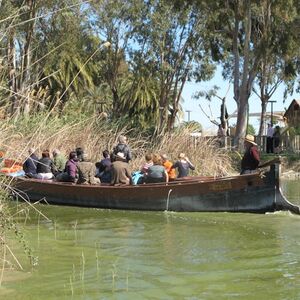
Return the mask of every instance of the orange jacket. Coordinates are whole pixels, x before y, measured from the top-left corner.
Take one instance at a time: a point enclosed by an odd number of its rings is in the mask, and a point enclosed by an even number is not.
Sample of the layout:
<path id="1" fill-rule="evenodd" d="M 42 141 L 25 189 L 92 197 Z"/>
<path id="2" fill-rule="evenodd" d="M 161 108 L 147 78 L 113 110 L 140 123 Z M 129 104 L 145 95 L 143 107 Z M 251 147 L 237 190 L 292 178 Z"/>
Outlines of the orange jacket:
<path id="1" fill-rule="evenodd" d="M 176 174 L 175 169 L 172 168 L 173 164 L 173 163 L 167 160 L 167 161 L 164 162 L 163 165 L 165 168 L 169 176 L 169 179 L 174 179 L 176 178 Z"/>

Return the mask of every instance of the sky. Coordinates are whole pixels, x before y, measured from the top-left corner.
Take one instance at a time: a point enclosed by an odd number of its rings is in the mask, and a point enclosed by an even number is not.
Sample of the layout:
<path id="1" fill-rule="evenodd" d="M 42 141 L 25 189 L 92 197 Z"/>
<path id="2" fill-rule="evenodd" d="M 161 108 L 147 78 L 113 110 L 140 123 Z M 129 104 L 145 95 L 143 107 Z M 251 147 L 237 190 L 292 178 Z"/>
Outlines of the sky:
<path id="1" fill-rule="evenodd" d="M 236 109 L 236 103 L 233 97 L 233 84 L 230 84 L 222 79 L 221 70 L 219 67 L 213 79 L 207 82 L 199 82 L 201 83 L 190 82 L 186 83 L 182 95 L 184 100 L 183 107 L 184 113 L 184 121 L 188 121 L 188 110 L 190 110 L 190 121 L 198 121 L 202 126 L 205 132 L 217 132 L 217 126 L 211 123 L 202 111 L 198 104 L 200 104 L 207 114 L 210 115 L 210 107 L 212 114 L 212 118 L 219 122 L 221 101 L 216 97 L 210 102 L 203 98 L 197 100 L 192 98 L 197 91 L 206 91 L 211 89 L 215 84 L 220 88 L 218 91 L 218 96 L 225 97 L 227 92 L 226 102 L 227 110 L 229 115 L 233 113 Z M 273 105 L 273 111 L 283 111 L 288 108 L 293 99 L 300 99 L 300 94 L 295 93 L 291 96 L 289 95 L 283 104 L 283 96 L 284 86 L 280 86 L 270 100 L 276 101 Z M 249 107 L 250 113 L 260 113 L 261 107 L 259 98 L 254 94 L 252 94 L 249 100 Z M 259 126 L 259 121 L 258 117 L 250 117 L 249 123 L 253 125 L 257 134 Z M 229 125 L 234 125 L 236 122 L 236 118 L 229 119 Z M 267 112 L 271 112 L 271 104 L 269 103 L 267 107 Z"/>

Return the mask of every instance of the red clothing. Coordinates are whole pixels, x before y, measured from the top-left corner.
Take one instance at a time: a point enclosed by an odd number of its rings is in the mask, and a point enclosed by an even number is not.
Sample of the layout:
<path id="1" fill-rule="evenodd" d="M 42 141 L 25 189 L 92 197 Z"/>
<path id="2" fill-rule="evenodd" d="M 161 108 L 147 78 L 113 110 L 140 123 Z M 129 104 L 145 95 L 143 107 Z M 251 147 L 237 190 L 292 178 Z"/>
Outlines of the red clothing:
<path id="1" fill-rule="evenodd" d="M 253 145 L 247 149 L 242 159 L 241 163 L 241 167 L 242 171 L 247 170 L 253 170 L 257 169 L 260 161 L 260 158 L 258 150 L 256 146 L 254 145 Z"/>

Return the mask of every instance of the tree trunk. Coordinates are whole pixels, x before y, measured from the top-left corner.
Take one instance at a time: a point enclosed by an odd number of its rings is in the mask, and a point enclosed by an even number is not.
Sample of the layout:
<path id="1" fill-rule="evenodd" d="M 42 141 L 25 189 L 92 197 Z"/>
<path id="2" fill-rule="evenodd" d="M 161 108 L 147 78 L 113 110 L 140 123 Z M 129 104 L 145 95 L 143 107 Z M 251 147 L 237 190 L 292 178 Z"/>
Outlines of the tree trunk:
<path id="1" fill-rule="evenodd" d="M 14 29 L 10 29 L 8 32 L 8 45 L 7 49 L 8 65 L 8 79 L 10 94 L 10 98 L 9 96 L 10 101 L 9 110 L 8 112 L 10 116 L 18 116 L 19 114 L 19 103 L 17 95 L 17 86 L 16 69 L 15 38 L 15 33 Z"/>
<path id="2" fill-rule="evenodd" d="M 260 119 L 259 136 L 260 136 L 264 135 L 265 129 L 265 120 L 267 104 L 267 101 L 262 100 L 261 103 L 261 115 Z"/>
<path id="3" fill-rule="evenodd" d="M 240 150 L 243 146 L 243 138 L 245 137 L 247 129 L 248 117 L 248 99 L 247 95 L 241 95 L 240 100 L 240 102 L 238 106 L 237 118 L 237 122 L 235 138 L 235 145 L 239 145 L 238 146 Z"/>
<path id="4" fill-rule="evenodd" d="M 251 1 L 249 0 L 244 4 L 246 5 L 245 28 L 245 38 L 243 50 L 243 67 L 240 81 L 240 74 L 234 74 L 235 80 L 239 82 L 238 89 L 237 93 L 235 90 L 235 99 L 237 100 L 238 108 L 237 124 L 235 136 L 235 145 L 238 145 L 240 150 L 243 149 L 243 139 L 246 134 L 248 119 L 248 102 L 250 95 L 250 91 L 252 90 L 252 86 L 254 78 L 253 74 L 255 73 L 250 68 L 250 52 L 251 30 Z M 235 32 L 235 41 L 237 45 L 238 34 L 238 27 L 236 23 Z M 235 52 L 238 52 L 237 48 Z M 237 70 L 234 71 L 237 72 Z"/>
<path id="5" fill-rule="evenodd" d="M 25 36 L 24 55 L 23 73 L 22 80 L 23 78 L 22 85 L 22 95 L 24 100 L 21 102 L 25 103 L 23 105 L 23 111 L 24 115 L 28 115 L 30 112 L 30 94 L 31 90 L 30 86 L 31 82 L 31 74 L 32 70 L 30 70 L 31 60 L 32 55 L 31 50 L 31 46 L 33 38 L 34 29 L 35 21 L 34 19 L 36 15 L 36 1 L 34 0 L 27 0 L 27 4 L 30 9 L 28 15 L 28 19 L 32 21 L 28 22 L 26 34 Z"/>

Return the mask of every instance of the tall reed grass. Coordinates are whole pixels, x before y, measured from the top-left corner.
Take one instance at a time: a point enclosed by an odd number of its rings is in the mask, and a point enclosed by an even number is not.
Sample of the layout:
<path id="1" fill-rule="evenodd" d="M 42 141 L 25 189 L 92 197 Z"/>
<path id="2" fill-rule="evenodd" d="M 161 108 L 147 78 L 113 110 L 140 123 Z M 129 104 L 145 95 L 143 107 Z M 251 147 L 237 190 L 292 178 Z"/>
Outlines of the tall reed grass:
<path id="1" fill-rule="evenodd" d="M 233 172 L 231 165 L 231 159 L 227 152 L 220 148 L 214 140 L 200 137 L 196 138 L 191 137 L 189 128 L 175 130 L 173 133 L 157 138 L 144 134 L 137 129 L 133 129 L 129 130 L 125 127 L 117 123 L 113 123 L 109 120 L 99 117 L 84 117 L 72 118 L 65 116 L 60 118 L 57 116 L 49 117 L 44 114 L 39 114 L 28 118 L 23 118 L 16 121 L 8 120 L 0 122 L 0 128 L 2 133 L 0 139 L 0 150 L 4 150 L 7 157 L 14 158 L 21 161 L 25 160 L 28 154 L 27 149 L 31 147 L 35 148 L 38 155 L 45 149 L 51 150 L 58 148 L 66 155 L 77 147 L 83 147 L 86 152 L 88 152 L 94 162 L 99 161 L 102 157 L 102 150 L 108 149 L 110 152 L 117 143 L 117 140 L 120 135 L 127 135 L 129 144 L 133 154 L 134 158 L 131 164 L 132 170 L 137 170 L 143 162 L 146 153 L 154 153 L 167 154 L 171 161 L 175 161 L 179 153 L 184 152 L 196 167 L 193 175 L 205 175 L 216 176 L 225 175 Z"/>

